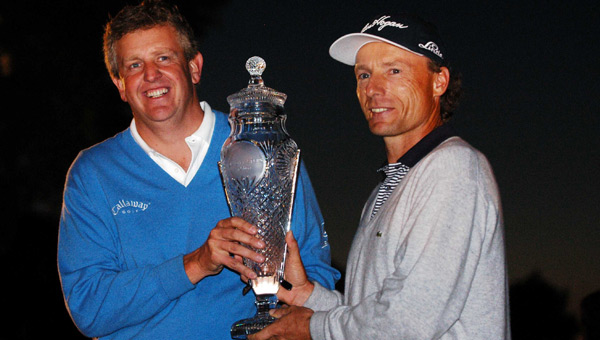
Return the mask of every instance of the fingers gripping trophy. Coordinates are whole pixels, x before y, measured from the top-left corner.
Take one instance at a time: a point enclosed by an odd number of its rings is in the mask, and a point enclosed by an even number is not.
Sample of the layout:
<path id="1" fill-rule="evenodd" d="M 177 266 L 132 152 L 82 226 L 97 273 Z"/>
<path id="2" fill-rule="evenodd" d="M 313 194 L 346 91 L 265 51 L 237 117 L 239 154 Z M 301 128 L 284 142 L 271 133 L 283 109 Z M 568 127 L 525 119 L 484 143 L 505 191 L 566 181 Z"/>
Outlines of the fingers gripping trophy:
<path id="1" fill-rule="evenodd" d="M 251 77 L 248 86 L 227 98 L 230 108 L 229 120 L 231 127 L 231 134 L 222 147 L 219 165 L 227 199 L 232 215 L 240 217 L 256 226 L 258 230 L 258 236 L 267 245 L 262 249 L 251 248 L 256 252 L 265 256 L 265 261 L 260 264 L 244 257 L 244 264 L 254 270 L 258 277 L 250 283 L 256 297 L 257 314 L 251 318 L 238 321 L 232 326 L 231 335 L 233 339 L 246 339 L 248 335 L 255 333 L 274 321 L 268 312 L 278 304 L 276 294 L 281 283 L 287 289 L 289 284 L 283 280 L 286 249 L 285 236 L 290 227 L 300 151 L 285 129 L 286 116 L 283 111 L 283 106 L 287 96 L 263 85 L 262 74 L 267 64 L 261 57 L 251 57 L 245 65 Z"/>

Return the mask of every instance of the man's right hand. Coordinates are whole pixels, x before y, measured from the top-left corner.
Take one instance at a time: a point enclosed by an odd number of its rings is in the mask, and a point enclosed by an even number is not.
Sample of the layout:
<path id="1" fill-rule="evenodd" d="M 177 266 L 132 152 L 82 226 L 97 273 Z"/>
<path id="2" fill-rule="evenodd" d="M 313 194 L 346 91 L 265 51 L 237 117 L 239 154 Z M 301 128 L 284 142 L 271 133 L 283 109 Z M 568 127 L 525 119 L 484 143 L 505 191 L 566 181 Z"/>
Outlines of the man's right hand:
<path id="1" fill-rule="evenodd" d="M 257 231 L 256 227 L 242 219 L 237 217 L 231 217 L 218 222 L 216 226 L 210 233 L 208 238 L 204 244 L 193 252 L 184 256 L 184 267 L 190 281 L 195 284 L 207 276 L 219 274 L 225 266 L 237 272 L 241 275 L 252 279 L 256 278 L 256 274 L 249 268 L 244 265 L 242 258 L 245 257 L 251 259 L 256 262 L 261 263 L 265 260 L 263 256 L 242 245 L 241 243 L 260 249 L 265 246 L 264 242 L 256 237 Z"/>
<path id="2" fill-rule="evenodd" d="M 292 284 L 292 288 L 290 292 L 280 286 L 279 290 L 277 294 L 279 300 L 290 305 L 303 306 L 303 305 L 311 294 L 314 288 L 314 284 L 308 280 L 306 273 L 300 254 L 299 246 L 291 231 L 289 231 L 286 236 L 286 241 L 288 249 L 288 252 L 286 260 L 284 276 L 285 280 Z"/>

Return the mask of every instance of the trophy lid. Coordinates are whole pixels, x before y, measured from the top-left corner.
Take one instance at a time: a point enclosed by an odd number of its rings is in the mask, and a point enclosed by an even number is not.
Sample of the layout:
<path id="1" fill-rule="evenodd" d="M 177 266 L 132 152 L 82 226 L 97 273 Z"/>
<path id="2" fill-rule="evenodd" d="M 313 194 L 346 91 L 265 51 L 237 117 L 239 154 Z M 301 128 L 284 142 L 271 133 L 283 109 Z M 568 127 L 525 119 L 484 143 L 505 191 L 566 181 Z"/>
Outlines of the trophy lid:
<path id="1" fill-rule="evenodd" d="M 266 62 L 261 57 L 255 56 L 248 59 L 246 63 L 246 69 L 250 74 L 250 78 L 248 86 L 233 94 L 227 97 L 227 101 L 232 108 L 237 108 L 242 110 L 250 106 L 255 106 L 261 103 L 266 103 L 271 104 L 276 107 L 283 107 L 284 103 L 287 99 L 287 95 L 265 86 L 262 78 L 262 74 L 266 67 Z"/>

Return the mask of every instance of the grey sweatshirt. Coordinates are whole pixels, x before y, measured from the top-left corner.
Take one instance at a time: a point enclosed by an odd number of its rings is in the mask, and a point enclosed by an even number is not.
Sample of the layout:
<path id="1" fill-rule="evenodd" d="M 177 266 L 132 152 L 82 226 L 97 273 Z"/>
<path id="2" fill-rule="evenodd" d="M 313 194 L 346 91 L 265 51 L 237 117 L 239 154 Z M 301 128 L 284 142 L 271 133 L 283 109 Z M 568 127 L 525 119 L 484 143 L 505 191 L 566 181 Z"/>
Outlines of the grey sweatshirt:
<path id="1" fill-rule="evenodd" d="M 348 259 L 345 286 L 345 296 L 336 291 L 331 291 L 317 284 L 305 306 L 315 310 L 310 322 L 311 335 L 314 340 L 327 339 L 345 340 L 358 339 L 510 339 L 503 225 L 499 194 L 490 165 L 482 154 L 458 137 L 451 137 L 426 155 L 413 167 L 373 218 L 370 213 L 376 196 L 376 189 L 364 207 L 360 224 L 354 239 Z"/>

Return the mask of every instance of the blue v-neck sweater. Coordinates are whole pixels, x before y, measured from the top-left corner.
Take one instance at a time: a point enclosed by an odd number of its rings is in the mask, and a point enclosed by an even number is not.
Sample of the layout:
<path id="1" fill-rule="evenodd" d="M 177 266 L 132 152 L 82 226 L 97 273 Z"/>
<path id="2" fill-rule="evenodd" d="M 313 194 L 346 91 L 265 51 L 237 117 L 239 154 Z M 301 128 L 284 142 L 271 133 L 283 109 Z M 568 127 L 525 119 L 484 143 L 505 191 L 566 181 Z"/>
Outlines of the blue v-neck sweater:
<path id="1" fill-rule="evenodd" d="M 218 221 L 230 216 L 217 164 L 221 147 L 230 130 L 225 113 L 215 112 L 216 120 L 212 140 L 204 161 L 191 183 L 186 187 L 177 182 L 159 167 L 135 142 L 128 129 L 105 141 L 81 152 L 72 165 L 67 176 L 60 224 L 58 258 L 59 271 L 66 304 L 77 327 L 87 336 L 107 339 L 230 339 L 229 330 L 233 322 L 254 315 L 254 294 L 242 295 L 243 284 L 238 274 L 225 268 L 219 275 L 207 277 L 194 286 L 187 278 L 183 265 L 183 256 L 201 246 Z M 330 266 L 330 251 L 323 228 L 323 220 L 306 169 L 301 165 L 293 216 L 292 229 L 302 249 L 301 254 L 309 276 L 331 289 L 340 274 Z"/>

